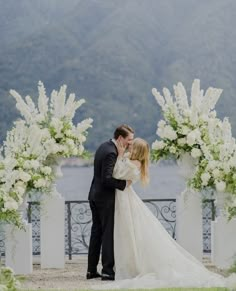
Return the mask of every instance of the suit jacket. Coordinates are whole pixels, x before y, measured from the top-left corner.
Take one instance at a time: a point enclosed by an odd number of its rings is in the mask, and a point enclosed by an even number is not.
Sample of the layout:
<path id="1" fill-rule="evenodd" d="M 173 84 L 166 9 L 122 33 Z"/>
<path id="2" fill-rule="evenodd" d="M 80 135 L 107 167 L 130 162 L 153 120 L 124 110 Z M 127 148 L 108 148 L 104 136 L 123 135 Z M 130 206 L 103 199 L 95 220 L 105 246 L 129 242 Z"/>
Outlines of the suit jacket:
<path id="1" fill-rule="evenodd" d="M 115 189 L 124 190 L 126 186 L 126 181 L 113 178 L 112 176 L 114 167 L 117 159 L 118 154 L 117 149 L 115 145 L 112 140 L 110 140 L 100 145 L 95 154 L 94 165 L 94 174 L 89 193 L 88 199 L 93 201 L 100 200 L 100 201 L 107 200 L 115 200 Z"/>

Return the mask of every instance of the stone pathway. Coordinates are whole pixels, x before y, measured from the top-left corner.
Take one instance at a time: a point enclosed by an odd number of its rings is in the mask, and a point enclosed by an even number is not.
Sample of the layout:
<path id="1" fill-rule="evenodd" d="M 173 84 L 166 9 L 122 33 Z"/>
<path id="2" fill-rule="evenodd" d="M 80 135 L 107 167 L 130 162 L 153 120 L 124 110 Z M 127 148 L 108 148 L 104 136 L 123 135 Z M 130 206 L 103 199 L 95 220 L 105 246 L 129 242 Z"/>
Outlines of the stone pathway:
<path id="1" fill-rule="evenodd" d="M 85 276 L 87 267 L 87 255 L 83 255 L 75 257 L 71 261 L 67 260 L 66 262 L 65 269 L 41 269 L 40 264 L 34 264 L 33 274 L 27 275 L 25 280 L 22 284 L 22 288 L 29 289 L 52 289 L 50 288 L 59 289 L 69 290 L 78 289 L 82 289 L 87 290 L 91 288 L 91 286 L 96 285 L 106 284 L 108 282 L 104 282 L 99 279 L 86 280 Z M 204 259 L 203 262 L 210 270 L 224 275 L 222 271 L 217 269 L 212 265 L 208 259 Z"/>
<path id="2" fill-rule="evenodd" d="M 33 269 L 33 273 L 29 275 L 25 276 L 25 280 L 21 283 L 21 287 L 27 289 L 50 289 L 50 288 L 70 290 L 77 289 L 90 289 L 92 285 L 99 285 L 107 282 L 103 282 L 99 279 L 86 280 L 85 276 L 87 267 L 87 256 L 82 256 L 82 255 L 75 258 L 71 261 L 67 260 L 65 265 L 65 269 L 41 269 L 40 264 L 34 264 Z"/>

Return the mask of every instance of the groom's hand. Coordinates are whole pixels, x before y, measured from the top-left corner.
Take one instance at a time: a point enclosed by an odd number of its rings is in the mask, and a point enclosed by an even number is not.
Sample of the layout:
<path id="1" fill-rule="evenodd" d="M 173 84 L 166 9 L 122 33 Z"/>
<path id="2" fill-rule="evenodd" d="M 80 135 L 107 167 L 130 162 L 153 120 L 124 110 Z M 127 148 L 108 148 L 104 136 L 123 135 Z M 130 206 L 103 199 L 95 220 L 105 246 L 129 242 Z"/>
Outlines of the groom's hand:
<path id="1" fill-rule="evenodd" d="M 126 187 L 129 187 L 132 183 L 132 181 L 131 180 L 127 180 L 126 183 Z"/>

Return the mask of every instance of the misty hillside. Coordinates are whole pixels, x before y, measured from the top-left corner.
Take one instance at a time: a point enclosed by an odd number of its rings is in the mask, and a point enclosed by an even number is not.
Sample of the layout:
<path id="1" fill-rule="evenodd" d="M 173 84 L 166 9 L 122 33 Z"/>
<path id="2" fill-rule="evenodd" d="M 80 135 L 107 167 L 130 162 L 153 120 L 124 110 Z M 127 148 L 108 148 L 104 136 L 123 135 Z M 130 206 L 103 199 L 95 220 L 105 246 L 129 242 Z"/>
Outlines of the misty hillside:
<path id="1" fill-rule="evenodd" d="M 200 78 L 204 90 L 209 86 L 221 87 L 224 91 L 217 108 L 220 116 L 229 116 L 236 135 L 236 96 L 236 33 L 234 29 L 236 22 L 236 2 L 232 0 L 130 0 L 123 1 L 113 0 L 20 0 L 0 1 L 0 97 L 0 136 L 2 141 L 11 122 L 17 117 L 13 99 L 8 93 L 9 89 L 14 88 L 22 94 L 37 95 L 36 89 L 38 80 L 43 80 L 48 93 L 64 83 L 68 85 L 68 92 L 75 92 L 78 98 L 84 97 L 87 102 L 78 113 L 75 122 L 84 117 L 93 117 L 94 126 L 90 133 L 87 146 L 92 150 L 105 139 L 110 137 L 115 126 L 123 122 L 128 123 L 136 129 L 136 134 L 150 140 L 154 141 L 157 121 L 161 117 L 160 110 L 151 94 L 151 87 L 157 87 L 160 91 L 165 85 L 171 89 L 173 83 L 180 81 L 189 89 L 194 78 Z"/>

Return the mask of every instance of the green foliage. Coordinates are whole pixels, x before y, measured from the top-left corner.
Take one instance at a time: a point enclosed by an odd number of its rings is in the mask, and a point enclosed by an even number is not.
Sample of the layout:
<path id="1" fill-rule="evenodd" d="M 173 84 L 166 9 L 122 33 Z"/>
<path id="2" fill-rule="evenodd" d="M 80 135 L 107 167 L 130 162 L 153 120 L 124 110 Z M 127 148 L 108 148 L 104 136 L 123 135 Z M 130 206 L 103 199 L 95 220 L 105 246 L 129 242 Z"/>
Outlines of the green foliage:
<path id="1" fill-rule="evenodd" d="M 229 215 L 228 220 L 232 220 L 231 219 L 236 217 L 236 207 L 228 207 L 228 209 L 227 210 Z M 235 271 L 233 272 L 236 272 L 236 262 L 234 267 Z"/>
<path id="2" fill-rule="evenodd" d="M 0 290 L 5 291 L 17 291 L 19 286 L 19 282 L 14 276 L 12 269 L 11 269 L 7 267 L 1 267 L 0 265 Z"/>
<path id="3" fill-rule="evenodd" d="M 149 289 L 132 289 L 134 291 L 136 290 L 141 291 L 228 291 L 226 290 L 230 291 L 229 289 L 220 287 L 219 288 L 215 287 L 217 288 L 167 288 Z M 21 289 L 21 291 L 35 291 L 35 289 Z M 72 291 L 91 291 L 89 290 L 75 289 Z M 52 289 L 48 290 L 44 289 L 39 289 L 42 291 L 52 291 L 57 289 Z M 115 289 L 118 291 L 120 290 L 125 291 L 129 291 L 130 289 Z M 69 291 L 67 290 L 62 290 L 61 288 L 61 291 Z"/>
<path id="4" fill-rule="evenodd" d="M 230 268 L 227 270 L 228 275 L 233 274 L 231 273 L 236 273 L 236 254 L 234 257 L 234 261 Z"/>
<path id="5" fill-rule="evenodd" d="M 20 229 L 24 229 L 24 224 L 23 226 L 22 220 L 19 213 L 13 210 L 8 210 L 4 212 L 2 211 L 0 211 L 0 222 L 2 222 L 9 223 L 14 225 Z M 2 209 L 2 206 L 1 207 Z"/>

